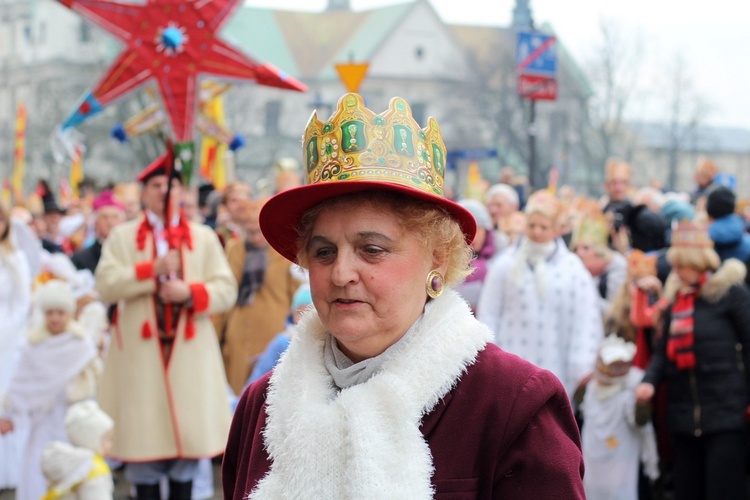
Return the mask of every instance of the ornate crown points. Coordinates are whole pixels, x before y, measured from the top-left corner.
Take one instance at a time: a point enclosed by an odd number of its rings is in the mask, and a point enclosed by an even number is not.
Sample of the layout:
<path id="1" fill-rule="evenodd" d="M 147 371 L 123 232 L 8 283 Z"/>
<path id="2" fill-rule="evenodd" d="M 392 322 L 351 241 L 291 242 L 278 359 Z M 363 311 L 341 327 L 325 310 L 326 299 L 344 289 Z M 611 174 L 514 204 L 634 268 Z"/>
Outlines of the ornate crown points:
<path id="1" fill-rule="evenodd" d="M 446 162 L 446 151 L 437 121 L 431 117 L 426 128 L 420 128 L 412 116 L 410 107 L 403 98 L 397 97 L 391 99 L 388 110 L 377 115 L 368 109 L 360 95 L 350 92 L 339 99 L 336 110 L 325 124 L 313 113 L 306 127 L 303 139 L 305 163 L 308 183 L 313 184 L 324 182 L 347 181 L 381 181 L 404 185 L 443 197 Z"/>
<path id="2" fill-rule="evenodd" d="M 656 255 L 648 255 L 642 251 L 637 249 L 632 249 L 627 256 L 627 261 L 628 275 L 633 278 L 647 276 L 657 276 L 657 261 L 658 259 Z"/>
<path id="3" fill-rule="evenodd" d="M 680 221 L 676 230 L 672 232 L 671 243 L 671 247 L 713 248 L 714 244 L 709 235 L 708 230 L 704 227 L 699 226 L 689 221 Z"/>

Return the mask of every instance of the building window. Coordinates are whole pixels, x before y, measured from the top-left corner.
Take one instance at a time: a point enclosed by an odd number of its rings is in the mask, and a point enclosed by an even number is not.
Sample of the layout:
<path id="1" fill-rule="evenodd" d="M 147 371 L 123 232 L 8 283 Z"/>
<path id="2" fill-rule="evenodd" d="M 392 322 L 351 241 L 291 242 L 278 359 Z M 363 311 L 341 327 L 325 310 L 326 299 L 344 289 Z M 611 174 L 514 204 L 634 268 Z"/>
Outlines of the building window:
<path id="1" fill-rule="evenodd" d="M 279 130 L 279 124 L 281 112 L 281 100 L 273 100 L 266 103 L 265 116 L 265 121 L 266 135 L 278 134 Z"/>
<path id="2" fill-rule="evenodd" d="M 424 103 L 417 102 L 411 104 L 412 115 L 416 122 L 422 127 L 426 127 L 426 104 Z"/>

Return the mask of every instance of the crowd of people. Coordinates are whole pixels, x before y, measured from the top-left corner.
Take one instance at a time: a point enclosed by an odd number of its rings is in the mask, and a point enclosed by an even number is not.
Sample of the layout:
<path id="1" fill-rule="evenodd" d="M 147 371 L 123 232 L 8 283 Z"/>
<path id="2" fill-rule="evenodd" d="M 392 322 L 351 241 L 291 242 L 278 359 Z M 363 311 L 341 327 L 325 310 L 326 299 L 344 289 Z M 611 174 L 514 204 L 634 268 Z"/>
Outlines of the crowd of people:
<path id="1" fill-rule="evenodd" d="M 632 185 L 632 165 L 616 157 L 606 162 L 602 197 L 581 196 L 568 187 L 527 192 L 511 182 L 512 168 L 478 200 L 445 197 L 445 147 L 435 120 L 420 129 L 404 100 L 394 97 L 386 112 L 375 115 L 357 94 L 346 94 L 325 123 L 313 116 L 304 132 L 303 173 L 285 160 L 279 164 L 275 194 L 269 198 L 239 180 L 221 189 L 184 186 L 170 147 L 128 184 L 81 188 L 81 197 L 60 203 L 44 181 L 30 198 L 0 210 L 0 489 L 14 489 L 17 500 L 113 497 L 111 469 L 121 467 L 136 499 L 208 499 L 216 493 L 210 459 L 223 456 L 222 486 L 225 498 L 427 498 L 444 493 L 467 497 L 632 499 L 747 498 L 750 361 L 750 206 L 728 187 L 715 183 L 719 168 L 706 158 L 696 165 L 694 193 L 679 193 Z"/>

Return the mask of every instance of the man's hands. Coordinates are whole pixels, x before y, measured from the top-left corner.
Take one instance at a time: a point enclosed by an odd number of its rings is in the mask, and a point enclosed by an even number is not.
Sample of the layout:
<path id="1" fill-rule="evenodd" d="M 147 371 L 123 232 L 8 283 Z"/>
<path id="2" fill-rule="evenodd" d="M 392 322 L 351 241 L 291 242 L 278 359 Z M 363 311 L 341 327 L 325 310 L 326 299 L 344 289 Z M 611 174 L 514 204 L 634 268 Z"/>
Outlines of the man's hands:
<path id="1" fill-rule="evenodd" d="M 175 249 L 170 249 L 164 256 L 157 258 L 154 262 L 154 274 L 159 277 L 164 276 L 169 277 L 169 276 L 177 273 L 180 269 L 181 264 L 179 251 Z"/>
<path id="2" fill-rule="evenodd" d="M 180 252 L 176 249 L 171 249 L 164 256 L 157 258 L 154 262 L 154 272 L 157 277 L 161 278 L 158 282 L 158 295 L 163 303 L 182 304 L 189 300 L 191 296 L 191 291 L 187 283 L 176 277 L 180 271 L 181 265 Z"/>
<path id="3" fill-rule="evenodd" d="M 158 295 L 162 302 L 167 303 L 174 303 L 181 304 L 189 300 L 191 296 L 191 291 L 187 283 L 180 279 L 170 279 L 159 283 Z"/>

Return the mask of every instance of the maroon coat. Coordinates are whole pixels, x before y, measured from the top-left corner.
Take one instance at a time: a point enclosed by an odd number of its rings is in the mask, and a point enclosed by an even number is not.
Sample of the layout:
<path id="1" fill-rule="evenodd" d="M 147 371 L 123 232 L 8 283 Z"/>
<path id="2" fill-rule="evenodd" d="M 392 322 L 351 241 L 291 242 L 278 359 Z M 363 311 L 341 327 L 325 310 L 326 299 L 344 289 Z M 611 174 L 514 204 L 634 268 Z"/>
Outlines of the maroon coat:
<path id="1" fill-rule="evenodd" d="M 488 344 L 453 389 L 422 421 L 421 430 L 430 447 L 435 470 L 432 480 L 438 498 L 464 499 L 475 498 L 539 499 L 550 498 L 585 499 L 582 480 L 584 469 L 579 434 L 565 390 L 554 375 L 503 351 L 493 344 Z M 222 466 L 224 499 L 243 500 L 270 468 L 271 463 L 263 445 L 262 432 L 266 417 L 265 397 L 269 379 L 267 375 L 255 383 L 243 394 L 235 414 Z"/>

